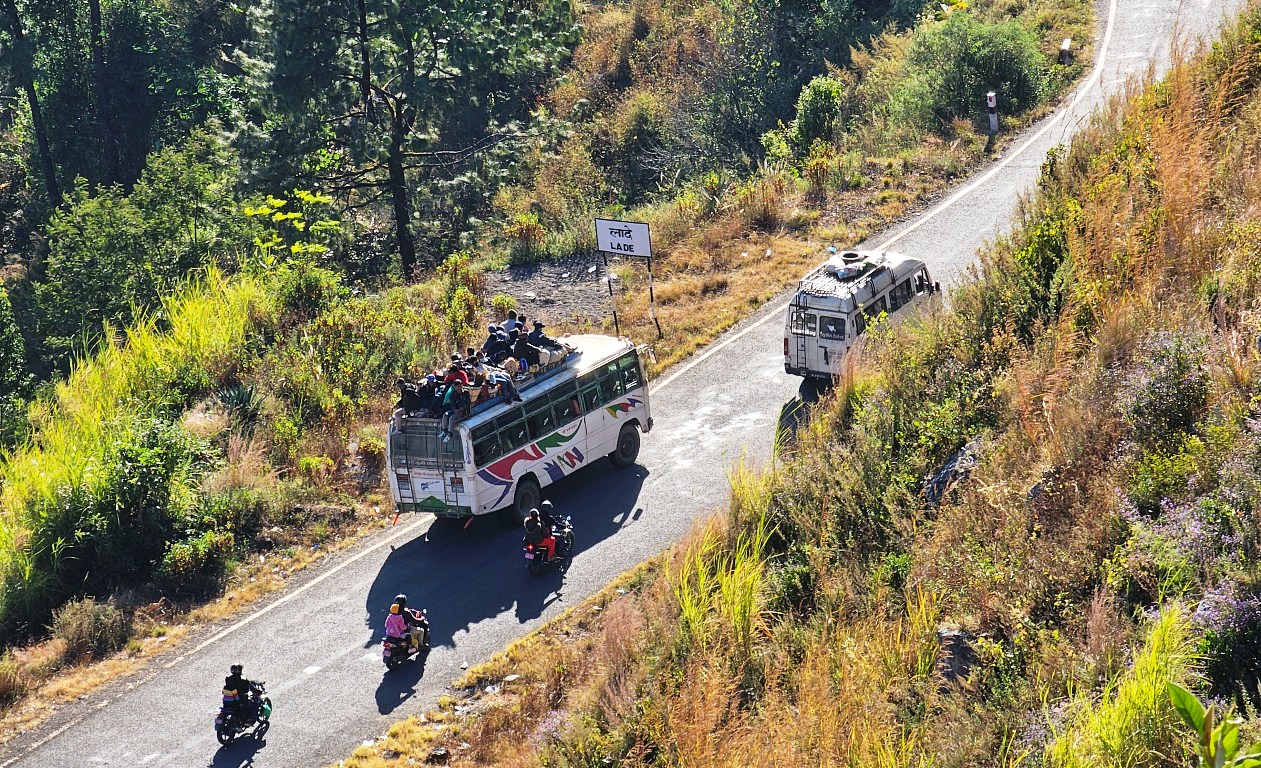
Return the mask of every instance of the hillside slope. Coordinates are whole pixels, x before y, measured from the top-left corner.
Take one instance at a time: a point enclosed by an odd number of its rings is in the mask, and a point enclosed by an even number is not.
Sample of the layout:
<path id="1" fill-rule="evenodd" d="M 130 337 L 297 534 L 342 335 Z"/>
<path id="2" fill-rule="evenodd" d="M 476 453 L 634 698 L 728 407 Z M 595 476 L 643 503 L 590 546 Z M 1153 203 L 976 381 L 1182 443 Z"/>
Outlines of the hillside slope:
<path id="1" fill-rule="evenodd" d="M 435 743 L 451 749 L 452 765 L 582 765 L 1175 766 L 1192 761 L 1196 740 L 1174 712 L 1165 684 L 1174 680 L 1246 718 L 1261 707 L 1261 581 L 1258 512 L 1261 502 L 1261 299 L 1261 11 L 1254 7 L 1213 49 L 1117 104 L 1045 165 L 1037 193 L 1023 205 L 1020 225 L 950 297 L 951 310 L 888 330 L 823 404 L 774 469 L 734 474 L 730 509 L 653 568 L 602 597 L 597 619 L 584 612 L 515 648 L 462 683 L 482 697 L 477 717 L 439 713 L 440 726 L 405 725 L 346 765 L 381 766 L 422 759 Z M 1259 728 L 1245 721 L 1243 743 L 1256 743 Z"/>

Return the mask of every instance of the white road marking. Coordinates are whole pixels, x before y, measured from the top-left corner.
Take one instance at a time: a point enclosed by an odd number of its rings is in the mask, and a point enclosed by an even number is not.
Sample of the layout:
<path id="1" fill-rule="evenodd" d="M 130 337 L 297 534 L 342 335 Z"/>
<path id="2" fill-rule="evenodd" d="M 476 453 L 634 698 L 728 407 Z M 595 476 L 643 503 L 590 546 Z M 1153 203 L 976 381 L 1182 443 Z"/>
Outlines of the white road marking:
<path id="1" fill-rule="evenodd" d="M 904 230 L 876 246 L 873 250 L 884 250 L 928 222 L 985 183 L 1027 151 L 1030 146 L 1058 124 L 1081 103 L 1100 78 L 1110 45 L 1116 18 L 1117 0 L 1111 0 L 1105 33 L 1095 65 L 1090 75 L 1081 85 L 1076 96 L 1067 108 L 1061 110 L 1031 137 L 988 171 L 957 191 L 936 207 L 923 215 Z M 780 319 L 792 302 L 785 302 L 772 310 L 758 321 L 725 339 L 710 346 L 705 352 L 682 366 L 653 388 L 658 391 L 731 344 L 773 319 Z"/>
<path id="2" fill-rule="evenodd" d="M 304 669 L 304 673 L 308 675 L 313 675 L 320 671 L 323 668 L 319 666 L 311 666 Z"/>

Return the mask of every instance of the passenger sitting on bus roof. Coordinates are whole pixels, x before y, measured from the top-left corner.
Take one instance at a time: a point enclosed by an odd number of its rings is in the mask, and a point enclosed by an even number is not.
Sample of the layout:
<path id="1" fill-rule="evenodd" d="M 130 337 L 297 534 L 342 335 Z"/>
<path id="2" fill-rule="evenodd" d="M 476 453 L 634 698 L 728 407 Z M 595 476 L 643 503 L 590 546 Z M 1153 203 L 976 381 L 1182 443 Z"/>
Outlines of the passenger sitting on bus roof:
<path id="1" fill-rule="evenodd" d="M 401 408 L 408 414 L 415 413 L 421 411 L 424 407 L 424 403 L 418 386 L 400 377 L 396 380 L 396 384 L 400 392 L 400 397 L 395 406 Z"/>
<path id="2" fill-rule="evenodd" d="M 523 326 L 522 322 L 518 320 L 517 312 L 514 310 L 509 310 L 507 314 L 507 319 L 501 324 L 504 331 L 510 333 L 512 330 L 522 328 Z"/>
<path id="3" fill-rule="evenodd" d="M 504 359 L 500 367 L 511 377 L 516 377 L 521 369 L 520 361 L 519 361 L 514 357 L 509 356 Z"/>
<path id="4" fill-rule="evenodd" d="M 506 345 L 500 337 L 496 326 L 491 326 L 493 330 L 482 345 L 481 349 L 488 359 L 493 359 L 498 354 L 502 355 L 506 349 Z"/>
<path id="5" fill-rule="evenodd" d="M 538 366 L 540 361 L 539 352 L 538 348 L 529 343 L 526 336 L 523 334 L 517 336 L 514 342 L 513 351 L 513 355 L 518 358 L 526 360 L 530 367 Z"/>
<path id="6" fill-rule="evenodd" d="M 443 380 L 448 385 L 454 381 L 459 381 L 462 385 L 466 385 L 470 382 L 468 376 L 458 362 L 453 362 L 448 368 Z"/>
<path id="7" fill-rule="evenodd" d="M 452 426 L 454 421 L 464 418 L 468 415 L 471 405 L 470 396 L 461 382 L 456 381 L 449 386 L 444 401 L 444 408 L 440 428 L 444 443 L 449 440 Z"/>
<path id="8" fill-rule="evenodd" d="M 540 350 L 540 361 L 543 366 L 562 360 L 567 355 L 567 351 L 561 343 L 550 337 L 543 331 L 544 325 L 543 321 L 535 320 L 533 324 L 534 329 L 528 336 L 529 343 Z"/>
<path id="9" fill-rule="evenodd" d="M 497 394 L 501 395 L 506 402 L 523 402 L 514 384 L 513 384 L 511 375 L 492 370 L 488 373 L 487 380 L 488 385 L 498 387 Z"/>

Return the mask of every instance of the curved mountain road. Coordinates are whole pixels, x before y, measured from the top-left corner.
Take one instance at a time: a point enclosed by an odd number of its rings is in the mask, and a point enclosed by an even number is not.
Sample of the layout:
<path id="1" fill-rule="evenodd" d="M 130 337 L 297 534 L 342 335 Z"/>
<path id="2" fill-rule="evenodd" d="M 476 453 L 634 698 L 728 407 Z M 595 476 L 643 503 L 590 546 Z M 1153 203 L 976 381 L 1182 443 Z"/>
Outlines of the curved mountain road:
<path id="1" fill-rule="evenodd" d="M 578 552 L 568 573 L 529 577 L 519 550 L 520 533 L 492 520 L 479 520 L 468 529 L 432 523 L 432 517 L 411 518 L 304 573 L 253 613 L 205 630 L 206 635 L 148 663 L 141 673 L 68 705 L 39 730 L 16 737 L 0 751 L 0 768 L 86 766 L 244 766 L 297 768 L 336 763 L 363 740 L 379 735 L 394 721 L 434 706 L 464 662 L 475 664 L 597 590 L 619 574 L 677 541 L 698 517 L 725 504 L 727 467 L 744 455 L 757 463 L 768 458 L 779 417 L 796 403 L 799 382 L 782 372 L 782 305 L 776 301 L 653 386 L 656 428 L 644 441 L 639 466 L 617 471 L 604 459 L 547 491 L 560 512 L 574 517 Z M 896 249 L 924 257 L 942 283 L 956 282 L 981 245 L 1005 229 L 1017 197 L 1031 188 L 1048 149 L 1067 140 L 1097 106 L 1129 77 L 1168 66 L 1172 40 L 1214 34 L 1224 15 L 1242 10 L 1246 0 L 1104 0 L 1100 7 L 1099 58 L 1092 73 L 1061 110 L 1026 132 L 1009 150 L 942 203 L 863 247 Z M 212 728 L 220 684 L 230 663 L 244 661 L 248 677 L 266 680 L 275 706 L 271 729 L 262 744 L 246 739 L 229 749 L 219 749 Z M 414 662 L 384 677 L 377 637 L 389 599 L 402 590 L 415 606 L 429 608 L 435 646 L 423 677 Z"/>

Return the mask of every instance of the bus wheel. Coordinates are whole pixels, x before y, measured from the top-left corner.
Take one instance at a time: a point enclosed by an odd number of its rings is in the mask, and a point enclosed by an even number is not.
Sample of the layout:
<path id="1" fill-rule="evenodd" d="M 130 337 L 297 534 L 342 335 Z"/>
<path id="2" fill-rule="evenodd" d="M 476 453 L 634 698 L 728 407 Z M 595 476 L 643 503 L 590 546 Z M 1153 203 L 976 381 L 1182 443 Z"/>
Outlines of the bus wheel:
<path id="1" fill-rule="evenodd" d="M 620 431 L 615 449 L 609 456 L 612 463 L 619 467 L 627 467 L 635 463 L 640 449 L 641 439 L 638 429 L 634 424 L 625 424 Z"/>
<path id="2" fill-rule="evenodd" d="M 532 476 L 527 475 L 518 481 L 514 496 L 514 500 L 511 510 L 516 519 L 517 524 L 523 524 L 528 516 L 531 509 L 537 507 L 541 499 L 540 487 L 536 479 Z"/>

